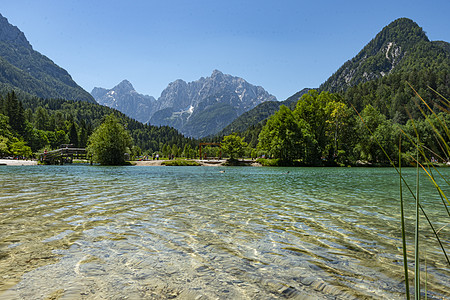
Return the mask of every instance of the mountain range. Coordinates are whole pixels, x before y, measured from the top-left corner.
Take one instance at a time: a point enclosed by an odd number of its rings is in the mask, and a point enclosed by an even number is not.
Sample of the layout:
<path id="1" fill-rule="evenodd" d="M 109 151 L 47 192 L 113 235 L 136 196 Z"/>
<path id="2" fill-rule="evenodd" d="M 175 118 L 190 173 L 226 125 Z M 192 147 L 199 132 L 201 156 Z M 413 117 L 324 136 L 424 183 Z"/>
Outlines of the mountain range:
<path id="1" fill-rule="evenodd" d="M 155 125 L 168 125 L 179 129 L 183 134 L 197 138 L 212 135 L 224 136 L 237 131 L 241 132 L 264 121 L 278 110 L 282 104 L 293 109 L 302 95 L 311 89 L 306 88 L 296 93 L 284 101 L 277 101 L 260 88 L 263 101 L 254 101 L 249 105 L 239 107 L 239 94 L 233 84 L 224 84 L 224 82 L 237 82 L 246 83 L 243 79 L 223 74 L 217 70 L 210 76 L 191 83 L 187 83 L 181 80 L 170 83 L 157 101 L 147 100 L 145 108 L 141 106 L 136 110 L 142 117 L 137 120 Z M 344 93 L 350 88 L 379 79 L 388 78 L 393 74 L 409 74 L 416 71 L 419 65 L 422 70 L 432 68 L 434 73 L 438 69 L 448 74 L 448 62 L 450 55 L 450 44 L 442 41 L 430 41 L 421 27 L 408 18 L 400 18 L 387 25 L 354 57 L 346 62 L 322 84 L 317 89 L 321 91 L 337 92 Z M 392 115 L 404 110 L 406 106 L 404 100 L 390 106 Z M 123 108 L 116 106 L 112 106 L 125 113 L 130 114 L 134 110 L 126 103 L 122 103 Z M 352 99 L 353 104 L 359 108 L 368 104 L 366 100 Z M 110 106 L 107 101 L 97 97 L 94 90 L 92 94 L 99 103 Z M 258 93 L 251 92 L 247 98 L 255 97 Z M 241 90 L 255 90 L 253 86 L 249 88 L 241 88 Z M 146 118 L 147 113 L 151 118 Z M 115 102 L 121 102 L 118 98 Z M 406 115 L 406 111 L 401 114 Z"/>
<path id="2" fill-rule="evenodd" d="M 180 79 L 169 84 L 158 99 L 137 93 L 130 82 L 124 80 L 112 89 L 94 88 L 91 95 L 75 83 L 67 71 L 57 65 L 47 57 L 34 50 L 23 33 L 0 14 L 0 95 L 13 90 L 18 94 L 29 99 L 34 97 L 85 101 L 96 103 L 95 99 L 101 104 L 116 109 L 141 122 L 159 126 L 167 125 L 177 129 L 186 136 L 198 138 L 214 135 L 225 135 L 260 125 L 283 105 L 293 108 L 302 95 L 310 89 L 303 89 L 285 100 L 280 102 L 261 87 L 252 85 L 243 79 L 214 70 L 211 76 L 191 82 L 186 82 Z M 410 19 L 400 18 L 387 25 L 354 57 L 346 62 L 319 87 L 319 91 L 337 92 L 343 94 L 347 102 L 360 109 L 369 104 L 376 106 L 384 114 L 397 122 L 405 122 L 410 112 L 415 113 L 411 92 L 405 81 L 414 84 L 427 99 L 435 100 L 436 95 L 427 91 L 429 85 L 445 96 L 450 95 L 450 43 L 443 41 L 430 41 L 422 28 Z"/>
<path id="3" fill-rule="evenodd" d="M 170 126 L 176 128 L 183 134 L 189 137 L 199 138 L 215 134 L 241 115 L 261 103 L 269 101 L 276 101 L 276 97 L 270 94 L 261 87 L 252 85 L 243 79 L 214 70 L 210 76 L 188 83 L 180 79 L 170 83 L 158 99 L 137 93 L 131 84 L 125 80 L 113 88 L 108 90 L 103 88 L 94 88 L 91 93 L 98 103 L 114 108 L 141 122 L 159 126 Z"/>
<path id="4" fill-rule="evenodd" d="M 21 94 L 29 96 L 35 96 L 43 98 L 57 98 L 71 100 L 78 100 L 91 102 L 95 102 L 94 98 L 74 81 L 67 71 L 57 65 L 47 57 L 34 50 L 22 31 L 9 23 L 7 19 L 0 14 L 0 91 L 2 94 L 14 90 L 17 94 Z"/>

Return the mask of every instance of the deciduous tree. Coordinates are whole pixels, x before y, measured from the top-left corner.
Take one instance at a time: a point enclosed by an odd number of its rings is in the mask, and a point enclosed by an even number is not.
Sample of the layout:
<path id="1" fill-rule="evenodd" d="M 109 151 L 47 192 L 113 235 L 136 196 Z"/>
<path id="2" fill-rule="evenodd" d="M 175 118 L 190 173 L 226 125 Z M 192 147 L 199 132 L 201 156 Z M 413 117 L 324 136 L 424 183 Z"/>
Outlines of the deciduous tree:
<path id="1" fill-rule="evenodd" d="M 132 147 L 132 140 L 130 135 L 115 116 L 112 114 L 105 118 L 105 120 L 93 133 L 89 139 L 88 144 L 88 152 L 93 155 L 93 160 L 103 165 L 123 165 L 125 162 L 124 154 Z"/>
<path id="2" fill-rule="evenodd" d="M 229 155 L 231 160 L 233 160 L 239 157 L 242 157 L 247 146 L 247 144 L 242 137 L 238 136 L 238 135 L 234 133 L 232 134 L 224 137 L 222 143 L 221 142 L 222 150 L 225 152 Z"/>

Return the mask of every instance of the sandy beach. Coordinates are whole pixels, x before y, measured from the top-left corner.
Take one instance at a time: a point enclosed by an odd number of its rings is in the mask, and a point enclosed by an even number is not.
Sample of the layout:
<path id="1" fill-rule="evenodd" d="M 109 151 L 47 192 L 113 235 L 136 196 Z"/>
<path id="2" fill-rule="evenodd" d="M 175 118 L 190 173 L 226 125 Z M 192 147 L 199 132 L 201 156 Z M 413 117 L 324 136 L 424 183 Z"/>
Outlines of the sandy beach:
<path id="1" fill-rule="evenodd" d="M 31 160 L 22 160 L 4 159 L 0 159 L 0 167 L 1 165 L 14 166 L 31 165 L 37 165 L 37 161 Z"/>

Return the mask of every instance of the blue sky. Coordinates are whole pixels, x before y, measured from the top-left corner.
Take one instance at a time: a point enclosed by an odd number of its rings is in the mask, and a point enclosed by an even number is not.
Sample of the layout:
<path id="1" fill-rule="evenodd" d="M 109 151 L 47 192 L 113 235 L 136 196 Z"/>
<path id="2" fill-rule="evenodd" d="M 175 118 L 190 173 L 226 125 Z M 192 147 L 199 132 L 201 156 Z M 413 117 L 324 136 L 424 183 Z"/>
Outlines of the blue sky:
<path id="1" fill-rule="evenodd" d="M 450 0 L 432 1 L 320 1 L 285 0 L 269 1 L 219 1 L 211 0 L 169 1 L 135 0 L 131 1 L 99 0 L 62 1 L 58 0 L 1 0 L 0 13 L 23 31 L 35 50 L 45 55 L 70 73 L 75 81 L 89 92 L 95 87 L 111 88 L 124 79 L 128 79 L 138 92 L 158 98 L 164 88 L 173 80 L 182 79 L 189 82 L 210 75 L 214 69 L 236 76 L 242 77 L 252 84 L 263 86 L 268 92 L 283 100 L 305 87 L 317 87 L 323 82 L 345 62 L 354 56 L 385 26 L 399 17 L 411 18 L 426 31 L 430 40 L 444 40 L 450 43 Z"/>

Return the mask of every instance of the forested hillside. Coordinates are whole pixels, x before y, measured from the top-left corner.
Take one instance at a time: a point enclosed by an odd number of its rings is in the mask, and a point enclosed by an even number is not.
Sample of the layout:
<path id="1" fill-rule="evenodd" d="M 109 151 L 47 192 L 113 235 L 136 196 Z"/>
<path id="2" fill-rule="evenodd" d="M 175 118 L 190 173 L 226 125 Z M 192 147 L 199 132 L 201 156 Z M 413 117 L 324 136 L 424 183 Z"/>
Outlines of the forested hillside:
<path id="1" fill-rule="evenodd" d="M 328 79 L 320 86 L 319 90 L 324 91 L 337 92 L 344 91 L 348 88 L 357 84 L 373 80 L 395 72 L 402 71 L 410 72 L 418 67 L 425 68 L 438 64 L 441 59 L 438 52 L 442 52 L 442 48 L 436 47 L 428 38 L 423 30 L 412 20 L 405 18 L 401 18 L 394 21 L 388 25 L 379 33 L 353 58 L 345 63 Z"/>
<path id="2" fill-rule="evenodd" d="M 448 149 L 444 146 L 450 143 L 449 137 L 446 133 L 446 126 L 441 125 L 450 123 L 450 115 L 446 109 L 434 115 L 424 107 L 424 113 L 428 115 L 427 118 L 408 119 L 404 124 L 400 124 L 388 118 L 375 107 L 368 103 L 358 116 L 342 94 L 316 91 L 312 90 L 298 101 L 297 106 L 292 110 L 284 106 L 267 120 L 266 124 L 262 126 L 259 134 L 257 147 L 260 154 L 278 159 L 279 164 L 318 165 L 384 164 L 389 164 L 389 159 L 386 154 L 394 161 L 398 161 L 398 145 L 400 136 L 402 136 L 402 147 L 404 163 L 413 163 L 417 151 L 416 146 L 410 143 L 410 139 L 416 140 L 417 133 L 427 152 L 427 156 L 438 162 L 447 162 L 450 158 Z M 250 131 L 243 136 L 253 137 L 255 133 Z"/>
<path id="3" fill-rule="evenodd" d="M 16 27 L 10 24 L 7 19 L 0 14 L 0 90 L 2 93 L 14 91 L 18 94 L 22 91 L 27 94 L 44 98 L 59 98 L 92 102 L 95 102 L 92 96 L 74 82 L 68 72 L 54 63 L 53 61 L 33 49 L 23 33 Z"/>
<path id="4" fill-rule="evenodd" d="M 402 17 L 388 25 L 353 58 L 347 62 L 340 68 L 326 81 L 318 89 L 319 93 L 324 91 L 335 92 L 340 94 L 344 103 L 349 106 L 353 105 L 358 111 L 362 111 L 366 106 L 370 105 L 394 123 L 405 124 L 409 118 L 422 119 L 420 109 L 416 105 L 414 92 L 409 84 L 421 94 L 423 98 L 427 99 L 437 112 L 442 104 L 438 93 L 447 98 L 450 94 L 450 44 L 442 41 L 430 42 L 423 30 L 413 21 Z M 275 112 L 260 106 L 242 116 L 223 130 L 220 134 L 228 134 L 233 131 L 239 131 L 253 146 L 259 133 L 266 121 L 262 121 Z M 300 92 L 290 97 L 291 102 L 296 103 L 303 93 Z M 295 104 L 289 108 L 295 108 Z M 433 92 L 433 88 L 437 93 Z"/>
<path id="5" fill-rule="evenodd" d="M 25 98 L 20 99 L 12 92 L 0 98 L 0 137 L 2 141 L 2 151 L 0 155 L 14 154 L 15 144 L 20 143 L 29 147 L 32 152 L 39 152 L 45 148 L 54 149 L 60 145 L 70 143 L 80 147 L 85 147 L 88 139 L 95 128 L 99 126 L 104 118 L 113 113 L 131 134 L 134 143 L 136 152 L 152 153 L 168 146 L 182 149 L 187 145 L 195 149 L 196 141 L 186 138 L 174 129 L 166 126 L 158 127 L 142 124 L 113 109 L 93 103 L 81 101 L 72 101 L 56 99 Z"/>
<path id="6" fill-rule="evenodd" d="M 402 17 L 388 25 L 355 56 L 341 67 L 320 86 L 319 92 L 325 91 L 341 93 L 345 102 L 354 106 L 360 111 L 369 103 L 385 115 L 389 119 L 402 124 L 408 120 L 410 114 L 415 118 L 420 118 L 420 112 L 413 102 L 414 95 L 413 90 L 408 86 L 407 81 L 428 100 L 436 106 L 440 103 L 439 97 L 428 88 L 428 85 L 442 95 L 450 95 L 450 44 L 443 41 L 436 41 L 430 42 L 424 31 L 413 21 Z M 255 141 L 255 136 L 262 127 L 261 123 L 278 110 L 281 104 L 284 104 L 293 109 L 298 100 L 308 90 L 302 90 L 285 101 L 290 103 L 263 103 L 238 118 L 217 135 L 222 136 L 236 131 L 245 136 L 247 142 Z"/>

